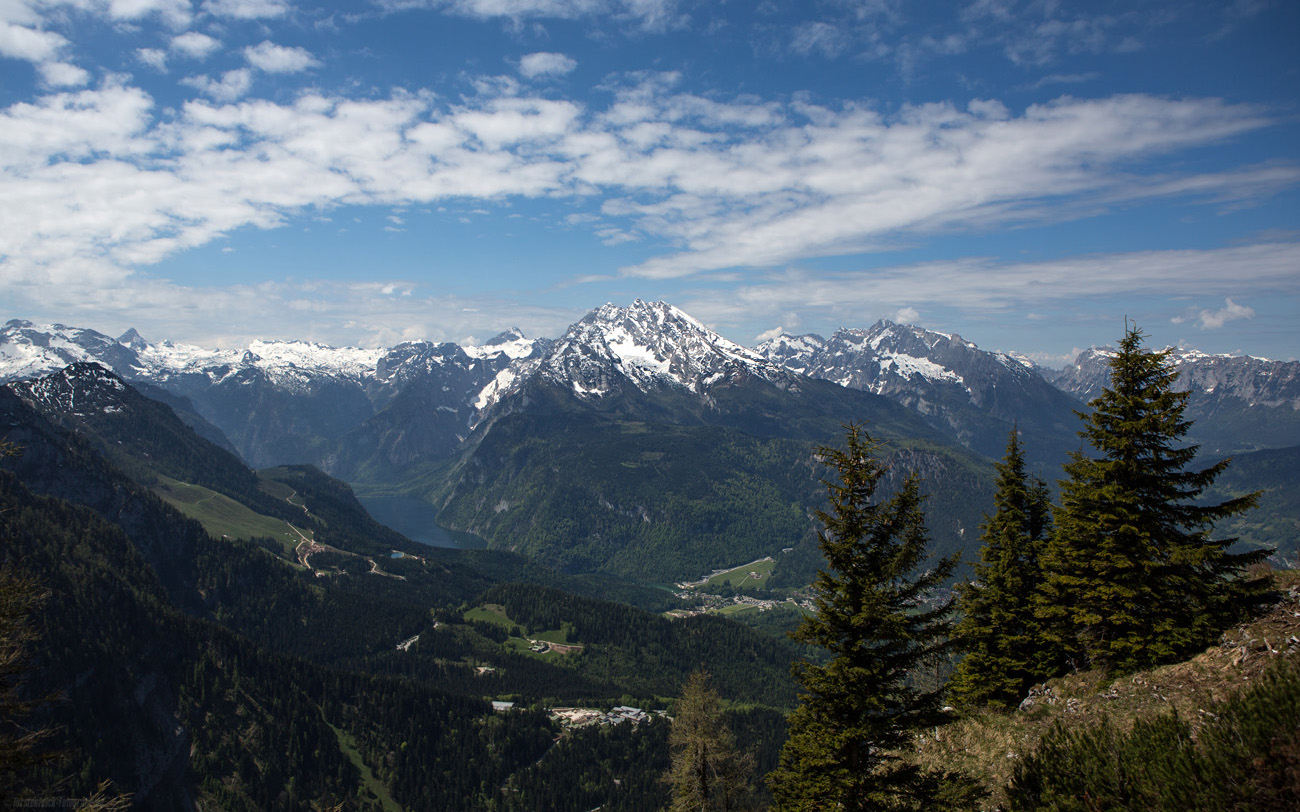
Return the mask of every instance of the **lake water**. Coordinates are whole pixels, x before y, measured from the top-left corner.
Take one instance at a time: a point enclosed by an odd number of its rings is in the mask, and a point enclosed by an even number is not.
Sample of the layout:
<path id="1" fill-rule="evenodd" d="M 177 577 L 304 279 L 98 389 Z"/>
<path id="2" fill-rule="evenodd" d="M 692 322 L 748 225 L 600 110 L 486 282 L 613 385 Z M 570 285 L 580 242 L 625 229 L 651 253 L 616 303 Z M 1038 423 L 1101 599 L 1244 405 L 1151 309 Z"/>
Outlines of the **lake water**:
<path id="1" fill-rule="evenodd" d="M 480 538 L 471 534 L 449 531 L 439 526 L 436 520 L 437 510 L 428 503 L 412 497 L 363 497 L 359 500 L 375 520 L 415 541 L 432 546 L 459 549 L 483 548 L 486 543 Z"/>

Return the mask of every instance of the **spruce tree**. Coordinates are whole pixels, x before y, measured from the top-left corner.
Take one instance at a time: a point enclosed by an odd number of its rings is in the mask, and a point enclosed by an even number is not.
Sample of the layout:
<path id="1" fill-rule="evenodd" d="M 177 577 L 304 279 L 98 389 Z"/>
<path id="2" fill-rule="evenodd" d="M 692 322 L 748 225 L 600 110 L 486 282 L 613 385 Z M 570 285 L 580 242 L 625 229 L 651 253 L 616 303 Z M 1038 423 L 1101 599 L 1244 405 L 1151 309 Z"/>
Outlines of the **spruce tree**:
<path id="1" fill-rule="evenodd" d="M 1050 504 L 1045 482 L 1028 475 L 1017 431 L 1012 429 L 1003 461 L 996 464 L 998 476 L 994 515 L 985 517 L 981 538 L 980 562 L 974 565 L 975 580 L 959 586 L 961 617 L 955 631 L 959 648 L 966 652 L 948 688 L 956 701 L 969 707 L 991 704 L 1014 707 L 1030 686 L 1051 675 L 1052 661 L 1035 612 L 1034 596 L 1041 584 L 1041 557 L 1050 528 Z"/>
<path id="2" fill-rule="evenodd" d="M 924 808 L 937 788 L 934 779 L 900 757 L 917 729 L 937 724 L 942 718 L 939 691 L 921 691 L 909 682 L 909 671 L 949 649 L 951 600 L 932 608 L 924 604 L 929 593 L 953 572 L 956 557 L 943 559 L 927 572 L 916 573 L 926 558 L 927 539 L 917 477 L 910 475 L 896 495 L 880 503 L 874 494 L 886 470 L 875 457 L 879 447 L 858 425 L 848 425 L 846 448 L 820 448 L 823 461 L 838 474 L 835 481 L 825 481 L 831 510 L 816 514 L 824 526 L 819 543 L 827 565 L 813 583 L 815 613 L 806 617 L 793 635 L 796 640 L 826 649 L 832 656 L 826 665 L 798 662 L 793 672 L 802 685 L 799 707 L 789 716 L 789 737 L 781 752 L 779 766 L 768 778 L 777 810 Z"/>
<path id="3" fill-rule="evenodd" d="M 1191 424 L 1184 416 L 1188 393 L 1174 391 L 1176 376 L 1164 353 L 1144 350 L 1142 332 L 1134 325 L 1127 332 L 1110 364 L 1110 385 L 1091 403 L 1080 435 L 1097 452 L 1093 457 L 1075 451 L 1066 465 L 1055 529 L 1045 555 L 1045 574 L 1039 613 L 1056 642 L 1076 667 L 1086 665 L 1124 672 L 1175 659 L 1208 646 L 1226 626 L 1238 618 L 1258 587 L 1238 577 L 1243 567 L 1268 555 L 1266 551 L 1235 554 L 1227 552 L 1234 539 L 1211 539 L 1214 522 L 1248 510 L 1256 500 L 1255 493 L 1208 506 L 1195 501 L 1228 465 L 1228 459 L 1201 470 L 1186 470 L 1199 448 L 1182 442 Z"/>
<path id="4" fill-rule="evenodd" d="M 723 719 L 719 694 L 712 688 L 708 672 L 697 671 L 691 674 L 674 709 L 674 717 L 669 739 L 672 762 L 666 778 L 672 786 L 671 812 L 722 812 L 749 808 L 751 795 L 749 784 L 753 769 L 752 755 L 738 753 L 732 733 Z"/>

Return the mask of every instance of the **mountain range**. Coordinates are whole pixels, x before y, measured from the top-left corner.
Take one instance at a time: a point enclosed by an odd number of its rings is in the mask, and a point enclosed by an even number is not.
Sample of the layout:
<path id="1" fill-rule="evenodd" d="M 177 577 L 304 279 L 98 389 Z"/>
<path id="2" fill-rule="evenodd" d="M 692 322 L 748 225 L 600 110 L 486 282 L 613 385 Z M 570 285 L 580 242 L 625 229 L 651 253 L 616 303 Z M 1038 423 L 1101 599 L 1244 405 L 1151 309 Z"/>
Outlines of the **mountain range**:
<path id="1" fill-rule="evenodd" d="M 1170 348 L 1168 360 L 1179 374 L 1173 389 L 1189 393 L 1186 417 L 1193 421 L 1188 441 L 1199 444 L 1203 455 L 1220 456 L 1255 450 L 1300 445 L 1300 362 L 1280 361 L 1241 355 L 1211 355 L 1185 348 Z M 1079 354 L 1074 361 L 1058 371 L 1046 370 L 1044 375 L 1057 387 L 1084 400 L 1095 398 L 1109 380 L 1109 360 L 1114 354 L 1110 348 L 1092 348 Z"/>
<path id="2" fill-rule="evenodd" d="M 795 597 L 821 566 L 812 511 L 826 503 L 818 447 L 839 442 L 846 420 L 864 421 L 891 470 L 886 490 L 910 472 L 920 477 L 933 550 L 972 553 L 993 494 L 992 461 L 1016 426 L 1044 477 L 1076 439 L 1077 411 L 1105 380 L 1104 350 L 1090 351 L 1060 374 L 949 336 L 889 322 L 820 336 L 779 336 L 751 350 L 729 342 L 669 304 L 596 308 L 557 339 L 528 339 L 510 330 L 480 347 L 414 342 L 383 350 L 336 349 L 302 342 L 258 342 L 237 351 L 209 350 L 60 326 L 10 322 L 0 336 L 0 427 L 21 454 L 0 459 L 0 524 L 9 560 L 49 591 L 26 667 L 33 683 L 59 699 L 39 705 L 25 725 L 49 731 L 53 759 L 28 777 L 30 792 L 86 795 L 108 778 L 142 809 L 456 808 L 470 811 L 663 808 L 667 726 L 658 722 L 565 732 L 547 707 L 657 706 L 701 666 L 735 705 L 727 719 L 764 774 L 773 767 L 795 691 L 788 664 L 800 654 L 783 635 L 800 616 L 797 609 L 666 619 L 689 604 L 663 585 L 723 566 L 770 560 L 759 591 Z M 1215 500 L 1264 488 L 1259 509 L 1222 529 L 1294 562 L 1300 533 L 1300 447 L 1286 445 L 1296 364 L 1177 353 L 1170 355 L 1186 382 L 1199 433 L 1232 445 L 1234 424 L 1253 419 L 1257 432 L 1238 431 L 1237 457 L 1215 486 Z M 416 543 L 370 518 L 357 494 L 407 498 L 436 511 L 442 525 L 479 535 L 490 549 L 443 549 Z"/>
<path id="3" fill-rule="evenodd" d="M 76 362 L 94 362 L 168 406 L 199 434 L 234 451 L 253 468 L 310 463 L 368 493 L 412 496 L 436 505 L 442 525 L 482 536 L 491 547 L 516 550 L 572 571 L 599 570 L 646 578 L 653 571 L 675 577 L 793 547 L 790 572 L 805 574 L 815 533 L 807 512 L 822 500 L 814 448 L 837 440 L 845 421 L 863 421 L 886 447 L 895 471 L 919 470 L 926 480 L 936 550 L 970 547 L 991 489 L 989 459 L 1000 456 L 1012 427 L 1019 431 L 1032 468 L 1051 481 L 1068 452 L 1079 447 L 1077 414 L 1105 383 L 1107 349 L 1087 350 L 1061 372 L 1041 368 L 1024 359 L 982 349 L 960 337 L 881 320 L 868 329 L 844 328 L 829 337 L 778 335 L 751 349 L 729 342 L 671 304 L 638 301 L 627 307 L 607 305 L 594 309 L 557 339 L 529 339 L 512 329 L 477 347 L 411 341 L 386 349 L 332 348 L 306 342 L 258 341 L 234 351 L 146 341 L 133 330 L 115 339 L 88 329 L 10 321 L 0 333 L 0 380 L 17 381 L 47 375 Z M 1194 435 L 1207 457 L 1300 445 L 1300 364 L 1173 350 L 1169 356 L 1188 392 Z"/>

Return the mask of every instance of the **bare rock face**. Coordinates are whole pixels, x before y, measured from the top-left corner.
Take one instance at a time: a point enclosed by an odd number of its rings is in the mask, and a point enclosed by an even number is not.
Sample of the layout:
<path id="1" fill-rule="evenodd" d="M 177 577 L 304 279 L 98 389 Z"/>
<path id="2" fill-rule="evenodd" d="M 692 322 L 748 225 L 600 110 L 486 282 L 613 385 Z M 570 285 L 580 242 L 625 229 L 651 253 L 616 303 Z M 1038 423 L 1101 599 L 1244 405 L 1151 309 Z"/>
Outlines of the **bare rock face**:
<path id="1" fill-rule="evenodd" d="M 1194 398 L 1214 396 L 1239 400 L 1251 406 L 1282 407 L 1300 411 L 1300 362 L 1271 360 L 1249 356 L 1211 355 L 1193 350 L 1169 348 L 1168 360 L 1179 374 L 1174 390 L 1190 392 Z M 1051 381 L 1060 388 L 1086 401 L 1096 398 L 1109 383 L 1109 363 L 1116 353 L 1108 348 L 1091 348 L 1080 353 L 1073 362 L 1058 372 L 1048 374 Z"/>
<path id="2" fill-rule="evenodd" d="M 1208 355 L 1193 351 L 1173 350 L 1170 357 L 1179 373 L 1178 389 L 1200 397 L 1215 396 L 1239 400 L 1249 405 L 1300 410 L 1300 362 L 1284 362 L 1246 356 Z"/>
<path id="3" fill-rule="evenodd" d="M 768 358 L 804 374 L 887 397 L 921 415 L 927 422 L 970 448 L 996 458 L 1004 451 L 1007 435 L 1014 424 L 1025 437 L 1027 452 L 1039 462 L 1059 462 L 1067 449 L 1077 444 L 1075 410 L 1083 405 L 1047 382 L 1034 365 L 1004 353 L 986 351 L 956 334 L 945 334 L 882 320 L 868 329 L 842 328 L 827 339 L 814 334 L 800 336 L 778 335 L 756 348 Z"/>
<path id="4" fill-rule="evenodd" d="M 1194 422 L 1187 440 L 1200 445 L 1207 456 L 1224 455 L 1267 448 L 1280 448 L 1300 444 L 1300 362 L 1271 360 L 1249 356 L 1211 355 L 1193 350 L 1170 348 L 1167 360 L 1178 373 L 1175 390 L 1189 393 L 1186 416 Z M 1109 383 L 1109 363 L 1115 352 L 1107 348 L 1092 348 L 1079 354 L 1075 361 L 1050 377 L 1055 385 L 1085 401 L 1096 398 Z"/>

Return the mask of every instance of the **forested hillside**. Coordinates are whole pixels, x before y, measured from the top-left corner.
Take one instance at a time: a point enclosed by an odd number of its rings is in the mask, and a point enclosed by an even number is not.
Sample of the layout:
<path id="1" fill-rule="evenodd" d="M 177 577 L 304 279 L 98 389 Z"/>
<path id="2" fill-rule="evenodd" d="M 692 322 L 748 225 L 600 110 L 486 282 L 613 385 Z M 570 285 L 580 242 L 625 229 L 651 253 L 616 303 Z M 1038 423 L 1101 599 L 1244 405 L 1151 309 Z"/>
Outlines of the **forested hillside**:
<path id="1" fill-rule="evenodd" d="M 615 641 L 592 629 L 592 650 L 560 662 L 510 652 L 492 630 L 458 620 L 458 611 L 504 575 L 605 592 L 599 581 L 567 578 L 507 554 L 414 548 L 371 528 L 348 488 L 308 468 L 268 472 L 263 481 L 288 486 L 299 496 L 298 515 L 310 514 L 319 531 L 366 554 L 396 542 L 412 554 L 385 562 L 390 578 L 364 572 L 320 578 L 286 558 L 277 545 L 212 537 L 99 456 L 89 443 L 47 421 L 12 395 L 0 394 L 18 453 L 3 462 L 0 514 L 8 569 L 50 594 L 37 613 L 28 684 L 54 691 L 22 723 L 51 732 L 40 751 L 58 753 L 57 760 L 25 775 L 14 792 L 46 792 L 57 777 L 76 774 L 59 785 L 72 796 L 86 795 L 107 778 L 145 809 L 179 809 L 210 802 L 229 809 L 292 809 L 307 804 L 365 808 L 386 795 L 405 808 L 492 808 L 502 785 L 550 749 L 559 729 L 541 708 L 551 704 L 662 703 L 677 689 L 676 677 L 706 661 L 734 670 L 740 691 L 756 702 L 789 701 L 788 648 L 745 627 L 710 617 L 677 624 L 625 606 L 551 591 L 532 598 L 525 583 L 504 588 L 525 605 L 560 604 L 558 623 L 576 628 L 587 614 L 623 618 L 625 634 Z M 663 788 L 643 776 L 647 763 L 630 755 L 646 744 L 631 734 L 612 753 L 605 738 L 581 738 L 565 746 L 570 753 L 596 746 L 629 770 L 630 787 L 659 798 Z M 637 684 L 623 679 L 632 663 L 660 676 Z M 518 711 L 494 714 L 487 699 L 514 698 Z M 636 595 L 635 588 L 613 584 L 613 594 Z"/>
<path id="2" fill-rule="evenodd" d="M 807 511 L 820 500 L 819 467 L 814 458 L 818 441 L 808 438 L 765 437 L 719 426 L 684 426 L 655 422 L 619 420 L 580 414 L 514 415 L 501 420 L 460 470 L 439 520 L 489 539 L 494 543 L 566 571 L 601 570 L 658 582 L 680 580 L 719 567 L 779 554 L 783 548 L 802 548 L 790 560 L 799 570 L 783 577 L 790 585 L 806 584 L 819 565 L 802 554 L 815 548 L 815 527 Z M 907 470 L 922 474 L 937 555 L 959 550 L 976 531 L 981 506 L 991 495 L 990 466 L 976 456 L 914 439 L 890 445 L 892 474 L 885 488 L 895 488 Z"/>

